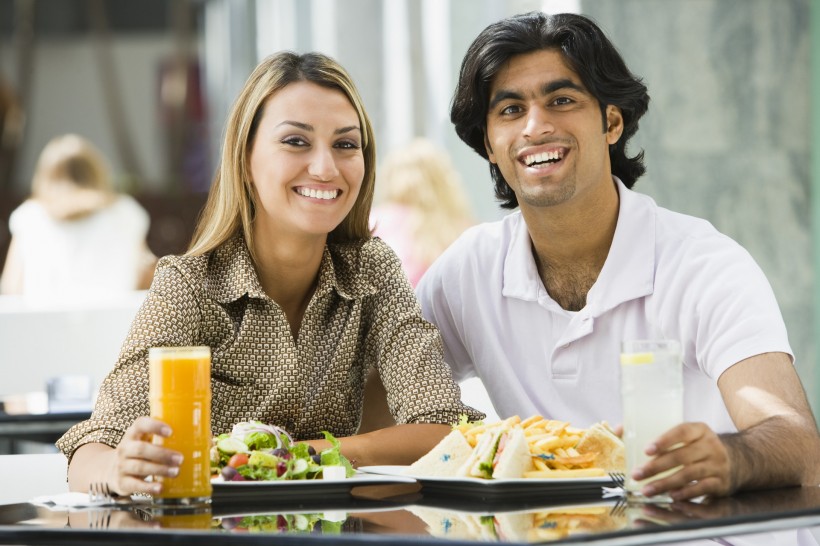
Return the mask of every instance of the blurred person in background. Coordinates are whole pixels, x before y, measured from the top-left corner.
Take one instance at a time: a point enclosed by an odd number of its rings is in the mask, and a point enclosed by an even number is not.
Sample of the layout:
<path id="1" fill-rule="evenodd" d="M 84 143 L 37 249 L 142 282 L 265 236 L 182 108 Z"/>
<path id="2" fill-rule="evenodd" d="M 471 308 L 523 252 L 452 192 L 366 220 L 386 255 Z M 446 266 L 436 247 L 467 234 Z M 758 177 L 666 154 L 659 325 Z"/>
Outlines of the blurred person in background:
<path id="1" fill-rule="evenodd" d="M 86 139 L 73 133 L 56 137 L 46 145 L 39 157 L 33 178 L 31 196 L 10 214 L 9 225 L 12 237 L 0 284 L 2 294 L 17 294 L 44 302 L 86 301 L 148 288 L 156 260 L 146 243 L 150 219 L 146 212 L 132 197 L 114 192 L 108 167 L 100 151 Z"/>
<path id="2" fill-rule="evenodd" d="M 371 224 L 374 236 L 380 237 L 396 251 L 412 286 L 416 285 L 428 267 L 463 231 L 474 223 L 469 205 L 469 201 L 461 180 L 448 155 L 426 139 L 418 138 L 407 146 L 396 150 L 387 156 L 380 168 L 379 181 L 381 199 L 371 213 Z"/>

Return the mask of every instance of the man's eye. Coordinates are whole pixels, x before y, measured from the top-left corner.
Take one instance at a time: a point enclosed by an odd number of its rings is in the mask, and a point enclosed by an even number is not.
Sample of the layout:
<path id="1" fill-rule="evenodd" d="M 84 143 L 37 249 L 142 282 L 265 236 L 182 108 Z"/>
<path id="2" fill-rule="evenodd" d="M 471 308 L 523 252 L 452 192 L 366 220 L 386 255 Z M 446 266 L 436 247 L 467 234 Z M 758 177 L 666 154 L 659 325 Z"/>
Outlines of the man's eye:
<path id="1" fill-rule="evenodd" d="M 500 111 L 501 115 L 506 115 L 515 114 L 521 112 L 521 108 L 519 106 L 515 105 L 510 105 L 505 107 Z"/>
<path id="2" fill-rule="evenodd" d="M 554 98 L 553 103 L 554 105 L 559 106 L 571 104 L 574 102 L 571 98 L 567 97 L 559 97 L 555 99 Z"/>

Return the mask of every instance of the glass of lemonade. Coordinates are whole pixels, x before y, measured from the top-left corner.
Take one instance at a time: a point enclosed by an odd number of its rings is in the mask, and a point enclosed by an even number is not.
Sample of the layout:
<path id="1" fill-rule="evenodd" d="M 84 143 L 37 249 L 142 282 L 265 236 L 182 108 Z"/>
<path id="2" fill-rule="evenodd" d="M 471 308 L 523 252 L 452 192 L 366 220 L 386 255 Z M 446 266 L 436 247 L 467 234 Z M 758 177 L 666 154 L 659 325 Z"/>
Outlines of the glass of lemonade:
<path id="1" fill-rule="evenodd" d="M 177 476 L 172 478 L 155 476 L 155 480 L 163 483 L 163 491 L 154 497 L 155 504 L 178 506 L 195 506 L 210 503 L 212 490 L 210 479 L 211 407 L 211 394 L 210 375 L 211 355 L 209 347 L 158 347 L 149 349 L 149 396 L 151 417 L 163 421 L 171 427 L 172 435 L 167 438 L 154 436 L 153 443 L 182 453 L 184 458 Z"/>
<path id="2" fill-rule="evenodd" d="M 621 363 L 621 390 L 623 413 L 623 438 L 626 450 L 627 475 L 625 487 L 629 500 L 640 502 L 672 502 L 671 496 L 665 495 L 646 497 L 640 493 L 640 489 L 651 480 L 636 481 L 630 477 L 633 470 L 647 462 L 651 458 L 644 453 L 648 445 L 670 429 L 683 422 L 682 354 L 679 342 L 672 340 L 634 340 L 622 342 Z M 651 478 L 658 479 L 676 472 L 676 468 Z"/>

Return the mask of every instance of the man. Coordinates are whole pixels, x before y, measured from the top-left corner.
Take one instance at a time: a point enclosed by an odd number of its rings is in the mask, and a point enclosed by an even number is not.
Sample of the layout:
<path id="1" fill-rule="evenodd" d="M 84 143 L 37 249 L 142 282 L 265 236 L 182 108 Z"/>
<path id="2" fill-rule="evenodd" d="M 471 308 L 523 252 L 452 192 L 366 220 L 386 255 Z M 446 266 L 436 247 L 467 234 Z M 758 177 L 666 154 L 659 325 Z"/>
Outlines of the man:
<path id="1" fill-rule="evenodd" d="M 679 339 L 683 348 L 686 423 L 669 430 L 646 449 L 654 458 L 632 475 L 641 480 L 683 464 L 683 470 L 645 486 L 647 496 L 667 492 L 677 501 L 704 495 L 727 495 L 741 489 L 820 483 L 816 458 L 820 453 L 818 430 L 794 367 L 785 327 L 769 283 L 748 253 L 705 221 L 661 209 L 649 198 L 629 189 L 644 172 L 642 153 L 630 158 L 625 149 L 649 103 L 645 86 L 627 68 L 614 46 L 593 22 L 583 16 L 534 13 L 512 17 L 489 26 L 474 40 L 463 61 L 450 115 L 459 137 L 489 161 L 497 197 L 505 208 L 521 208 L 500 221 L 468 230 L 429 270 L 417 289 L 425 316 L 441 329 L 448 359 L 458 380 L 481 377 L 500 416 L 541 414 L 585 427 L 598 420 L 621 421 L 618 356 L 622 339 Z"/>

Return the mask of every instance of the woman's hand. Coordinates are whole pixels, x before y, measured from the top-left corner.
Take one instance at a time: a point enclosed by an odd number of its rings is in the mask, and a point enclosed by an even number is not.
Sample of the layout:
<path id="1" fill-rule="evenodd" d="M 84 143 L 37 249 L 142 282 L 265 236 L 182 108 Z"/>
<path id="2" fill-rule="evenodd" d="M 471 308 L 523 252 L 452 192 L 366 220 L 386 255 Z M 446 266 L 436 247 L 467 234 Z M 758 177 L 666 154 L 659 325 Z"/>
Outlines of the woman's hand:
<path id="1" fill-rule="evenodd" d="M 174 477 L 178 475 L 183 456 L 178 452 L 153 444 L 152 440 L 153 436 L 169 437 L 172 433 L 170 427 L 161 421 L 147 417 L 140 417 L 127 429 L 117 448 L 107 475 L 108 484 L 113 491 L 121 495 L 136 493 L 158 494 L 163 486 L 158 482 L 148 482 L 144 479 L 149 476 L 159 476 Z"/>

